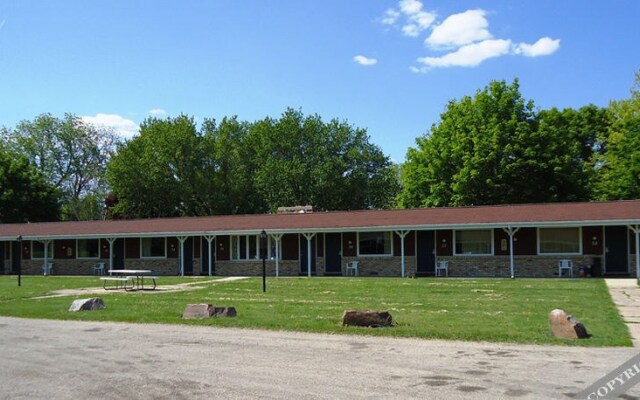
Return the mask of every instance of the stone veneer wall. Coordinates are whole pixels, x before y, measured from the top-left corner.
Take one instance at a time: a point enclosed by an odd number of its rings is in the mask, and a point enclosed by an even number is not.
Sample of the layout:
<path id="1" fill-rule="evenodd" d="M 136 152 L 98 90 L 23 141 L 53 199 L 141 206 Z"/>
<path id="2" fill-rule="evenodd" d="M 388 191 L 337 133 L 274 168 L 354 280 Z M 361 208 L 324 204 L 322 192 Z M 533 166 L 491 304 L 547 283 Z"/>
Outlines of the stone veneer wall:
<path id="1" fill-rule="evenodd" d="M 48 261 L 53 263 L 53 269 L 51 275 L 94 275 L 94 265 L 100 260 L 62 259 L 57 259 Z M 178 271 L 178 259 L 147 259 L 143 260 L 137 259 L 125 259 L 125 269 L 150 269 L 157 275 L 177 275 Z M 37 275 L 42 274 L 42 268 L 43 260 L 24 260 L 22 273 L 26 275 L 32 274 Z M 109 267 L 109 260 L 102 260 L 105 264 L 105 274 Z"/>
<path id="2" fill-rule="evenodd" d="M 358 272 L 359 276 L 401 277 L 402 268 L 402 258 L 397 256 L 373 257 L 367 256 L 369 257 L 343 257 L 342 263 L 344 264 L 358 259 Z M 416 274 L 416 256 L 405 256 L 405 276 L 411 276 Z"/>
<path id="3" fill-rule="evenodd" d="M 509 256 L 459 256 L 455 257 L 438 257 L 436 261 L 449 261 L 448 270 L 449 276 L 460 277 L 510 277 L 510 260 Z M 573 276 L 578 278 L 580 265 L 591 265 L 593 256 L 580 255 L 578 256 L 514 256 L 514 273 L 516 277 L 534 277 L 549 278 L 558 276 L 558 262 L 562 259 L 569 259 L 573 261 Z"/>
<path id="4" fill-rule="evenodd" d="M 437 257 L 437 261 L 449 260 L 449 276 L 456 277 L 510 277 L 509 256 L 450 256 L 448 257 Z M 558 277 L 558 260 L 563 259 L 573 259 L 574 276 L 579 276 L 579 265 L 591 265 L 594 256 L 583 255 L 566 257 L 556 256 L 514 256 L 516 277 Z M 401 257 L 389 257 L 343 257 L 342 264 L 355 260 L 359 260 L 359 276 L 401 277 Z M 262 261 L 215 261 L 215 275 L 224 276 L 262 276 Z M 156 275 L 173 276 L 178 275 L 179 259 L 125 259 L 125 269 L 152 269 Z M 85 260 L 75 259 L 61 260 L 50 260 L 54 264 L 52 275 L 92 275 L 94 266 L 99 260 Z M 279 262 L 279 276 L 300 276 L 300 271 L 298 260 L 284 260 Z M 26 275 L 41 275 L 43 260 L 23 260 L 22 273 Z M 405 276 L 413 276 L 416 272 L 416 257 L 408 255 L 405 259 Z M 316 276 L 324 276 L 324 258 L 316 257 Z M 275 276 L 275 260 L 266 260 L 266 271 L 268 276 Z M 193 259 L 193 276 L 200 275 L 200 259 Z M 630 275 L 635 277 L 636 267 L 634 253 L 630 257 Z M 102 260 L 105 264 L 108 270 L 108 260 Z"/>
<path id="5" fill-rule="evenodd" d="M 215 275 L 224 276 L 262 276 L 262 260 L 257 260 L 255 261 L 216 261 L 215 270 Z M 297 260 L 283 260 L 279 262 L 279 276 L 298 276 L 299 268 L 299 264 Z M 276 276 L 276 264 L 274 260 L 266 260 L 266 276 Z"/>

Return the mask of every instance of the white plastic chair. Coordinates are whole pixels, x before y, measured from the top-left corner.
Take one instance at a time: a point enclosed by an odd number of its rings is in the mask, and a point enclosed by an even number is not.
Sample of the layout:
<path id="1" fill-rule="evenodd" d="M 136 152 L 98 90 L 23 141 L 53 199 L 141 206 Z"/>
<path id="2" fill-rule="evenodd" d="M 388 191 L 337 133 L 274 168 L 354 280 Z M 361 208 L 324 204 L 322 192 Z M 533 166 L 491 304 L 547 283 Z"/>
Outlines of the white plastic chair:
<path id="1" fill-rule="evenodd" d="M 94 274 L 100 275 L 104 275 L 105 267 L 105 263 L 103 262 L 99 262 L 95 264 L 93 268 L 94 272 Z"/>
<path id="2" fill-rule="evenodd" d="M 345 275 L 348 276 L 358 276 L 358 266 L 359 262 L 357 260 L 349 262 L 346 265 Z"/>
<path id="3" fill-rule="evenodd" d="M 43 263 L 42 266 L 42 271 L 44 276 L 46 276 L 51 275 L 53 267 L 53 263 L 49 262 L 51 263 Z"/>
<path id="4" fill-rule="evenodd" d="M 442 276 L 440 272 L 444 271 L 446 277 L 448 277 L 448 261 L 437 261 L 436 266 L 435 272 L 435 276 Z"/>
<path id="5" fill-rule="evenodd" d="M 570 260 L 559 260 L 558 267 L 559 265 L 559 271 L 558 276 L 559 278 L 563 276 L 563 271 L 567 271 L 569 276 L 569 277 L 573 277 L 573 272 L 572 261 Z"/>

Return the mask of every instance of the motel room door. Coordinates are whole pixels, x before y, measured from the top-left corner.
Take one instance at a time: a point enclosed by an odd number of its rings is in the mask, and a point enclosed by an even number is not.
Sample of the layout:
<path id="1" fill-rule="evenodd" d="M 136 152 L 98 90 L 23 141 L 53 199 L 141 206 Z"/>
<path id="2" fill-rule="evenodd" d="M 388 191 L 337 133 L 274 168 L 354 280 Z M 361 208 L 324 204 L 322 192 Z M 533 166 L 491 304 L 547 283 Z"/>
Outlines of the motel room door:
<path id="1" fill-rule="evenodd" d="M 417 276 L 435 276 L 435 231 L 417 231 L 416 240 Z"/>
<path id="2" fill-rule="evenodd" d="M 113 248 L 113 269 L 124 269 L 125 251 L 125 241 L 123 238 L 119 238 L 114 241 Z"/>
<path id="3" fill-rule="evenodd" d="M 606 274 L 629 274 L 629 258 L 628 227 L 624 226 L 607 226 L 605 229 L 605 270 Z"/>
<path id="4" fill-rule="evenodd" d="M 342 264 L 341 249 L 342 239 L 340 233 L 327 233 L 325 236 L 325 275 L 338 276 L 342 274 Z"/>
<path id="5" fill-rule="evenodd" d="M 0 275 L 5 274 L 5 263 L 6 255 L 7 243 L 9 242 L 0 242 Z"/>
<path id="6" fill-rule="evenodd" d="M 194 259 L 193 254 L 193 243 L 194 237 L 189 237 L 184 243 L 184 276 L 193 276 L 193 263 Z"/>
<path id="7" fill-rule="evenodd" d="M 300 275 L 304 276 L 308 275 L 308 261 L 307 263 L 308 250 L 307 245 L 308 241 L 304 235 L 300 234 L 299 236 L 300 250 Z M 311 239 L 311 274 L 314 275 L 316 274 L 316 239 L 317 235 L 314 235 Z"/>
<path id="8" fill-rule="evenodd" d="M 13 274 L 17 274 L 19 269 L 20 269 L 21 255 L 22 250 L 21 245 L 22 244 L 17 241 L 13 241 L 11 247 L 11 271 L 9 271 Z"/>

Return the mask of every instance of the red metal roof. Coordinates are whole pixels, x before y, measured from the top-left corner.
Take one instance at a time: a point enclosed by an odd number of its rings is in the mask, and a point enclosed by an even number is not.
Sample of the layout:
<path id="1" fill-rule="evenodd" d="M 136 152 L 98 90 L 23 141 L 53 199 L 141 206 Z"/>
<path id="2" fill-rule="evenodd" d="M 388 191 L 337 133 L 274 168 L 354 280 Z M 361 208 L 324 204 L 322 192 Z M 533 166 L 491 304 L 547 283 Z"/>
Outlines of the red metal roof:
<path id="1" fill-rule="evenodd" d="M 341 212 L 318 212 L 302 214 L 271 214 L 170 218 L 134 220 L 62 222 L 15 224 L 0 224 L 0 240 L 12 240 L 20 235 L 26 238 L 149 236 L 165 236 L 255 233 L 264 229 L 270 233 L 347 231 L 354 230 L 445 229 L 471 227 L 529 226 L 586 225 L 615 225 L 640 224 L 640 200 L 627 201 L 536 204 L 441 208 L 347 211 Z"/>

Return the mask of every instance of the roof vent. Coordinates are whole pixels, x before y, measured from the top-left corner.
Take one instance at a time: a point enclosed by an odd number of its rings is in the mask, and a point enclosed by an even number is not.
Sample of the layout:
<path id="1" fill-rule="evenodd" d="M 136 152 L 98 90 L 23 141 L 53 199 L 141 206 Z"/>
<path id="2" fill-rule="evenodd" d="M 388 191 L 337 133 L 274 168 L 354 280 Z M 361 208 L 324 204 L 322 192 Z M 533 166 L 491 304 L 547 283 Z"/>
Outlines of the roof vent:
<path id="1" fill-rule="evenodd" d="M 300 206 L 282 207 L 278 207 L 277 212 L 277 214 L 302 214 L 315 212 L 313 206 L 309 205 L 304 205 L 306 206 Z"/>

